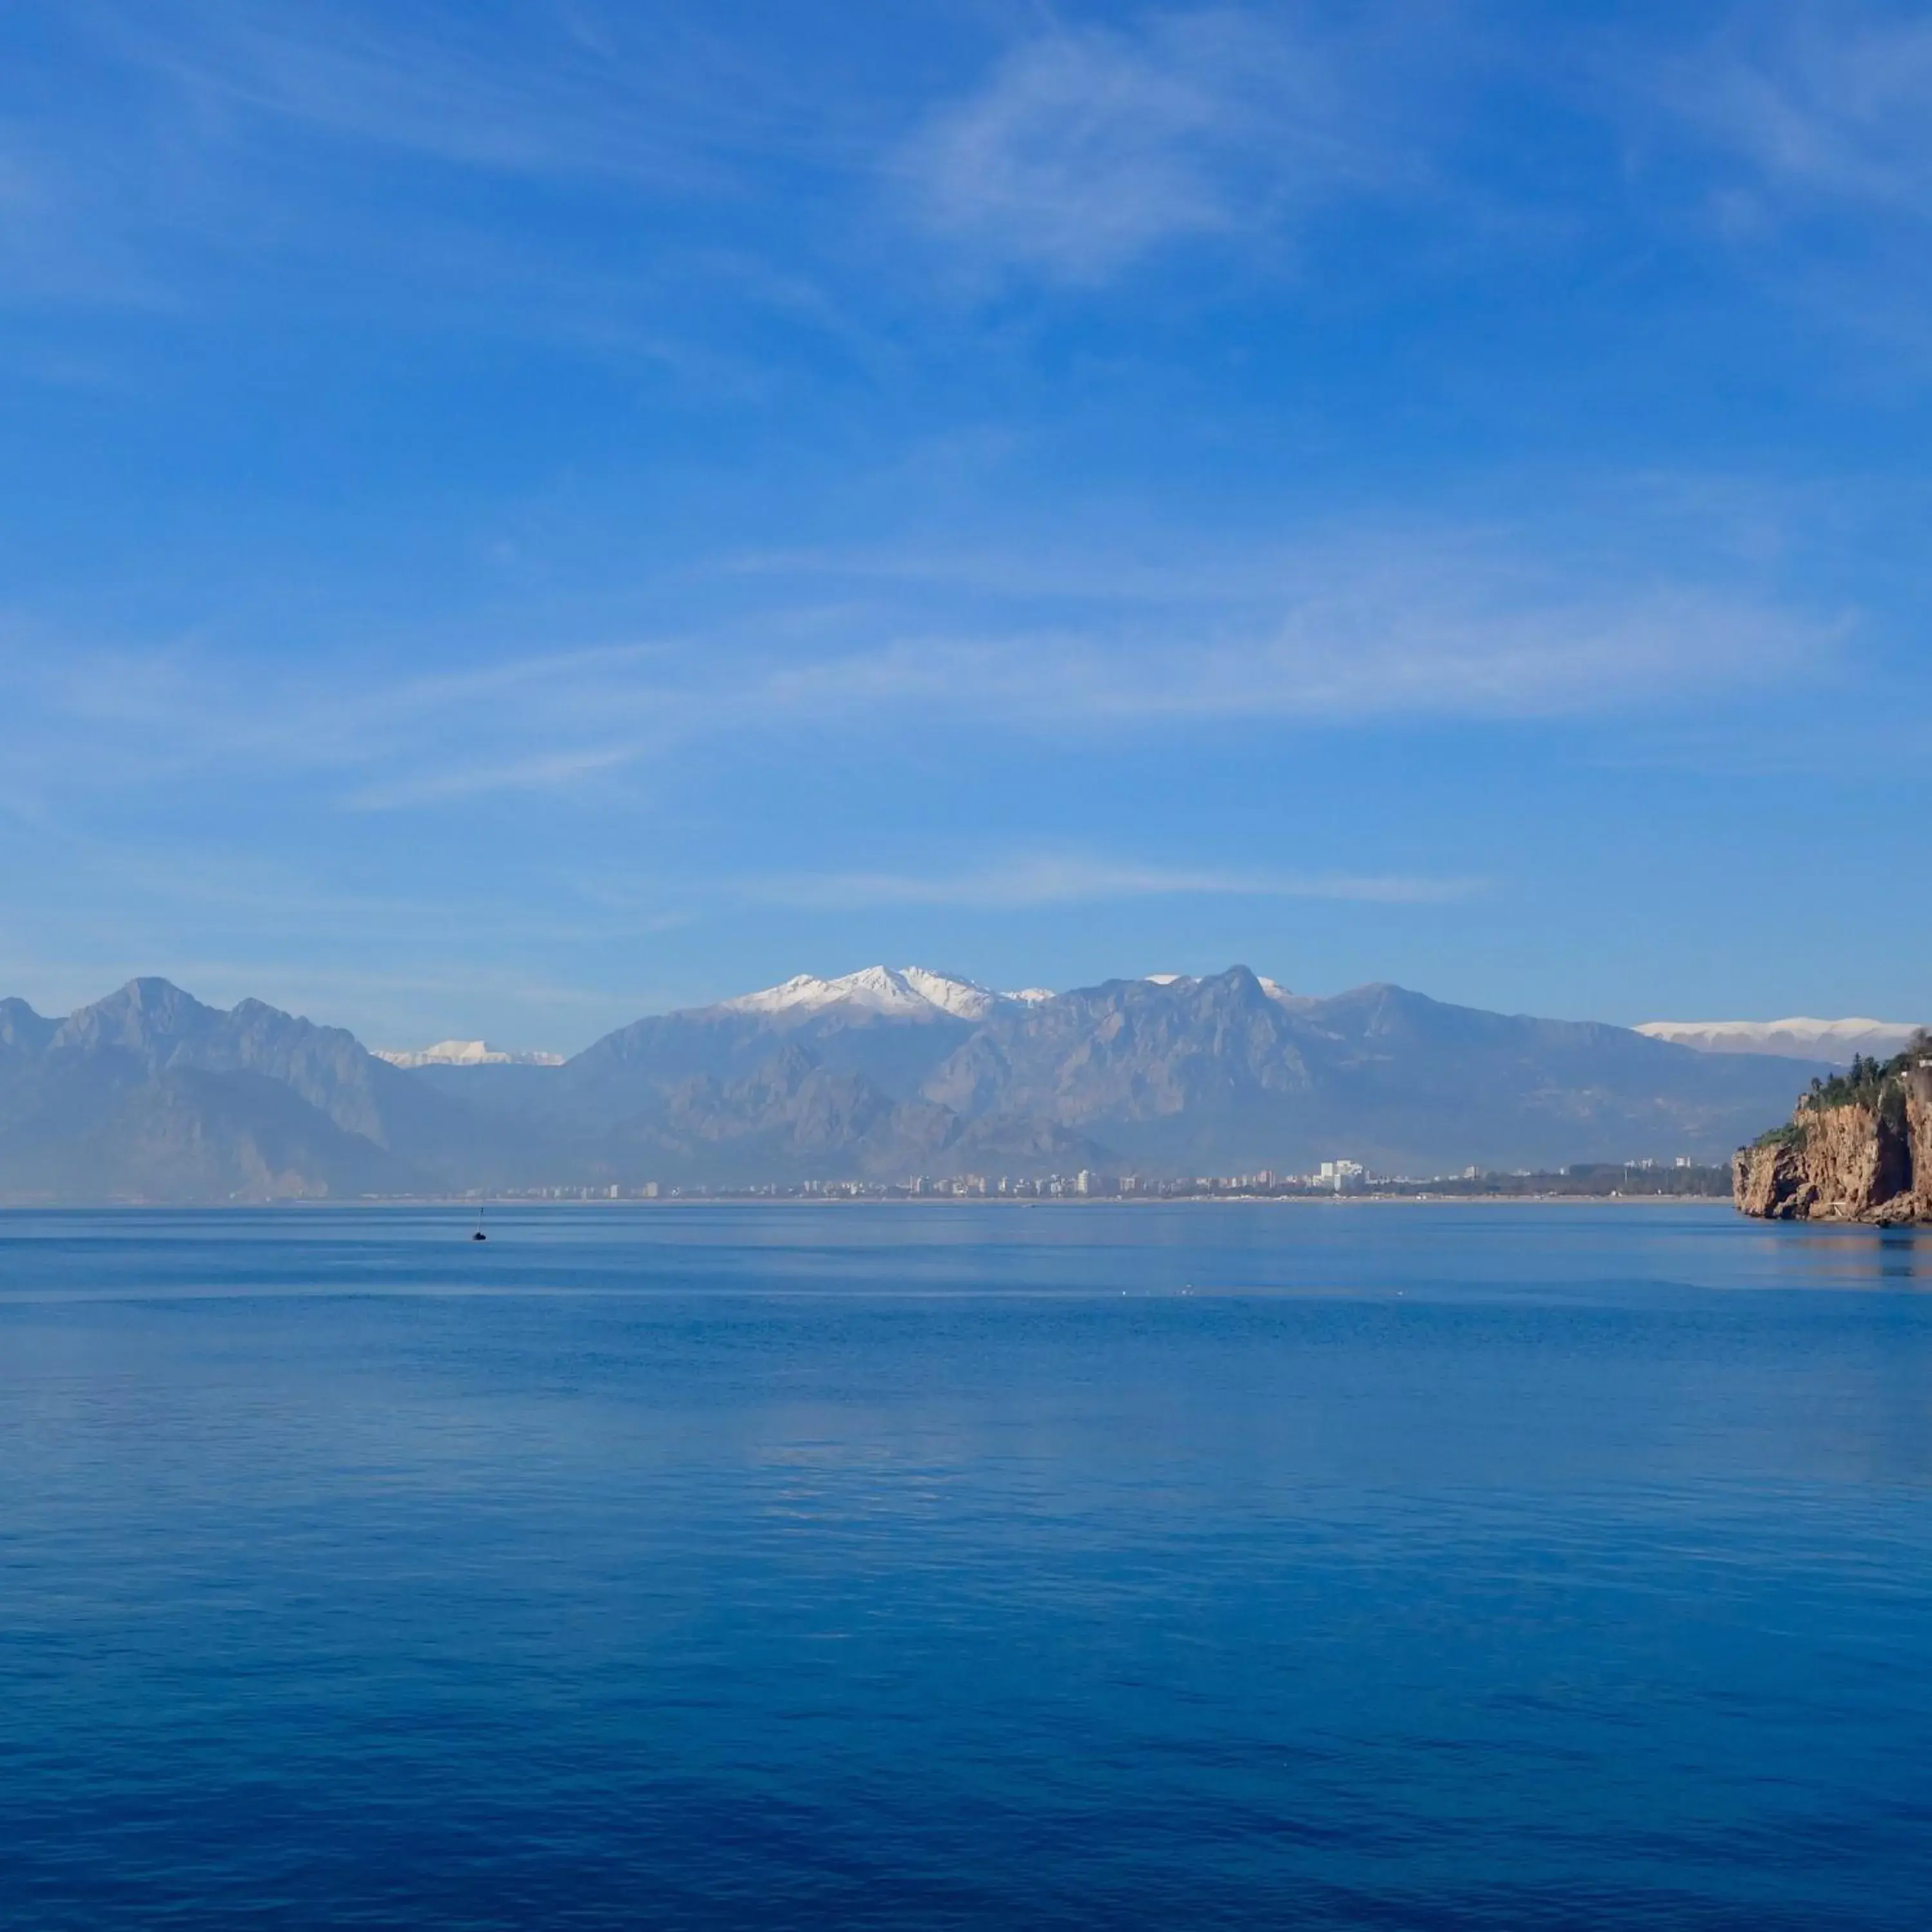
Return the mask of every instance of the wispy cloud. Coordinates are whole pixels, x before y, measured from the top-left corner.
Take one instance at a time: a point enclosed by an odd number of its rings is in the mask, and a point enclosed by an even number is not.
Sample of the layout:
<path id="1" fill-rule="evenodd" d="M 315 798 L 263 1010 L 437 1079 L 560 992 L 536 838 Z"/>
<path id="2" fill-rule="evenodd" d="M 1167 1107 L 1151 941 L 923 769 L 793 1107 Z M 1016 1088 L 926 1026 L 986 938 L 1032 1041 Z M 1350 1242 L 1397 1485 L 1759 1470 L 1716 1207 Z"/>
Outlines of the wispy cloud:
<path id="1" fill-rule="evenodd" d="M 1280 13 L 1219 9 L 1158 15 L 1132 29 L 1058 25 L 1010 50 L 980 91 L 938 111 L 908 148 L 903 164 L 920 214 L 931 230 L 986 256 L 1074 283 L 1100 281 L 1164 244 L 1190 237 L 1252 230 L 1348 193 L 1387 186 L 1414 170 L 1390 146 L 1384 102 L 1370 94 L 1348 46 Z"/>
<path id="2" fill-rule="evenodd" d="M 1259 234 L 1342 196 L 1414 182 L 1424 167 L 1415 92 L 1424 10 L 1358 10 L 1343 32 L 1306 9 L 1182 7 L 1113 26 L 1056 23 L 1018 35 L 991 11 L 914 29 L 880 6 L 853 32 L 796 32 L 759 12 L 518 0 L 488 9 L 432 0 L 401 9 L 367 0 L 280 0 L 245 7 L 211 0 L 74 0 L 62 21 L 64 41 L 98 65 L 112 118 L 24 110 L 68 150 L 56 158 L 79 184 L 68 206 L 138 262 L 166 236 L 218 254 L 225 237 L 257 258 L 308 249 L 368 260 L 397 292 L 434 281 L 514 283 L 514 259 L 625 318 L 624 279 L 640 273 L 633 248 L 604 244 L 589 256 L 518 225 L 500 205 L 488 241 L 439 192 L 464 176 L 526 182 L 572 192 L 598 233 L 594 197 L 606 191 L 662 209 L 726 208 L 781 195 L 795 236 L 814 231 L 820 200 L 874 235 L 866 272 L 877 272 L 880 182 L 893 208 L 976 263 L 1022 265 L 1068 283 L 1100 280 L 1166 242 L 1192 235 Z M 925 71 L 910 85 L 878 86 L 879 47 L 907 53 L 946 33 L 953 62 L 983 61 L 982 84 L 963 96 L 936 94 Z M 834 313 L 812 270 L 838 274 L 838 250 L 774 249 L 768 232 L 755 252 L 770 297 Z M 339 169 L 384 170 L 383 222 L 370 224 Z M 23 172 L 0 141 L 0 216 L 44 177 Z M 112 209 L 133 196 L 142 219 L 116 225 Z M 398 242 L 384 268 L 378 226 Z"/>
<path id="3" fill-rule="evenodd" d="M 1671 72 L 1667 95 L 1681 116 L 1750 169 L 1759 192 L 1782 203 L 1860 203 L 1922 222 L 1932 218 L 1932 23 L 1922 8 L 1804 0 L 1801 4 L 1768 4 L 1746 10 L 1694 59 Z"/>
<path id="4" fill-rule="evenodd" d="M 767 146 L 800 131 L 787 112 L 784 68 L 746 55 L 680 9 L 649 7 L 614 13 L 524 4 L 484 10 L 434 0 L 408 8 L 294 0 L 246 8 L 196 0 L 154 0 L 136 8 L 111 0 L 80 0 L 76 14 L 98 44 L 181 90 L 210 124 L 245 140 L 250 121 L 470 168 L 514 175 L 606 178 L 658 191 L 722 185 L 723 155 Z"/>
<path id="5" fill-rule="evenodd" d="M 584 792 L 696 748 L 730 742 L 738 756 L 790 740 L 856 745 L 907 730 L 1013 739 L 1102 735 L 1142 741 L 1274 721 L 1302 728 L 1622 717 L 1656 722 L 1791 674 L 1818 676 L 1838 663 L 1850 618 L 1784 605 L 1738 583 L 1701 583 L 1648 570 L 1633 580 L 1571 556 L 1536 556 L 1486 532 L 1354 537 L 1160 569 L 1145 559 L 1112 572 L 1106 556 L 1013 557 L 996 580 L 1034 586 L 1022 598 L 987 593 L 982 555 L 922 556 L 902 568 L 869 554 L 809 561 L 802 584 L 761 576 L 754 601 L 700 633 L 584 648 L 537 649 L 449 674 L 375 683 L 351 663 L 317 663 L 272 680 L 204 648 L 94 656 L 0 634 L 0 688 L 36 728 L 16 741 L 8 788 L 22 807 L 76 787 L 123 788 L 200 769 L 328 786 L 339 802 L 364 812 L 460 803 L 492 794 Z M 854 577 L 850 602 L 814 610 L 828 571 Z"/>
<path id="6" fill-rule="evenodd" d="M 356 809 L 376 811 L 451 802 L 489 794 L 524 791 L 556 791 L 568 789 L 596 775 L 632 763 L 641 754 L 638 746 L 622 744 L 564 751 L 502 762 L 463 766 L 376 782 L 351 792 L 344 802 Z"/>
<path id="7" fill-rule="evenodd" d="M 1390 561 L 1388 576 L 1331 581 L 1286 601 L 1286 612 L 1260 623 L 1210 610 L 1167 620 L 1154 635 L 1130 626 L 1036 633 L 989 640 L 930 636 L 771 675 L 760 695 L 776 712 L 808 716 L 855 708 L 947 707 L 1018 729 L 1156 728 L 1259 718 L 1334 724 L 1406 719 L 1527 720 L 1672 706 L 1754 668 L 1820 663 L 1834 654 L 1844 623 L 1798 615 L 1755 601 L 1676 585 L 1586 596 L 1533 582 L 1507 586 L 1460 567 L 1436 574 Z"/>
<path id="8" fill-rule="evenodd" d="M 774 236 L 760 216 L 773 190 L 805 202 L 833 182 L 856 204 L 910 112 L 890 93 L 856 85 L 832 52 L 838 35 L 746 30 L 722 9 L 523 0 L 482 8 L 437 0 L 398 8 L 375 0 L 74 0 L 26 28 L 0 29 L 0 308 L 139 309 L 210 327 L 243 310 L 315 316 L 318 308 L 391 322 L 560 342 L 595 361 L 652 364 L 728 395 L 771 380 L 770 363 L 733 340 L 773 313 L 866 355 L 877 346 L 821 280 L 811 250 Z"/>
<path id="9" fill-rule="evenodd" d="M 1932 367 L 1932 262 L 1924 244 L 1932 220 L 1932 23 L 1922 6 L 1882 0 L 1765 0 L 1724 10 L 1715 26 L 1694 11 L 1666 46 L 1629 41 L 1610 65 L 1627 124 L 1653 161 L 1652 182 L 1675 211 L 1660 236 L 1678 239 L 1687 212 L 1701 248 L 1715 234 L 1726 249 L 1726 265 L 1754 284 L 1762 300 L 1802 315 L 1818 334 L 1855 341 L 1858 356 L 1830 371 L 1834 380 L 1895 393 L 1898 383 L 1921 384 Z"/>
<path id="10" fill-rule="evenodd" d="M 1018 856 L 967 872 L 934 874 L 805 873 L 752 881 L 738 890 L 755 903 L 830 910 L 927 906 L 999 911 L 1085 902 L 1186 896 L 1348 902 L 1395 904 L 1436 904 L 1466 898 L 1486 888 L 1480 880 L 1153 866 L 1087 857 L 1036 854 Z"/>

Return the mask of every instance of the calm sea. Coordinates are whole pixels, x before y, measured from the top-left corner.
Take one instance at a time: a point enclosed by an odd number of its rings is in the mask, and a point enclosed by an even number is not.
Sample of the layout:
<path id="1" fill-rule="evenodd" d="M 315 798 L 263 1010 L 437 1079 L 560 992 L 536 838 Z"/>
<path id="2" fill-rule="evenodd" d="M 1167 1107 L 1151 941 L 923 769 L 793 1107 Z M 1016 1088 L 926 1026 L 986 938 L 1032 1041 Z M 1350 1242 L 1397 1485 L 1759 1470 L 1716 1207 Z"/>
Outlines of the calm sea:
<path id="1" fill-rule="evenodd" d="M 1712 1208 L 1256 1206 L 599 1209 L 493 1214 L 485 1246 L 461 1214 L 404 1210 L 0 1215 L 0 1920 L 9 1927 L 1191 1927 L 1922 1928 L 1932 1923 L 1932 1238 L 1750 1225 Z"/>

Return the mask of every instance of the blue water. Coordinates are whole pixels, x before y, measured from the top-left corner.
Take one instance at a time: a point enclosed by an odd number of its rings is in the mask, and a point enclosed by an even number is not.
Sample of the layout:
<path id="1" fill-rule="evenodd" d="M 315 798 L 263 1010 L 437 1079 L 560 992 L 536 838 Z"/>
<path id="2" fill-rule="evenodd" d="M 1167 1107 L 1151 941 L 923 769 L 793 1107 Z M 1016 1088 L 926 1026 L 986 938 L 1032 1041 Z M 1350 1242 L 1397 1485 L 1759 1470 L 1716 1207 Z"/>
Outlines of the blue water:
<path id="1" fill-rule="evenodd" d="M 484 1246 L 459 1214 L 398 1210 L 0 1215 L 0 1920 L 9 1926 L 1922 1928 L 1932 1922 L 1932 1238 L 1748 1224 L 1712 1208 L 1256 1206 L 613 1209 L 494 1214 Z"/>

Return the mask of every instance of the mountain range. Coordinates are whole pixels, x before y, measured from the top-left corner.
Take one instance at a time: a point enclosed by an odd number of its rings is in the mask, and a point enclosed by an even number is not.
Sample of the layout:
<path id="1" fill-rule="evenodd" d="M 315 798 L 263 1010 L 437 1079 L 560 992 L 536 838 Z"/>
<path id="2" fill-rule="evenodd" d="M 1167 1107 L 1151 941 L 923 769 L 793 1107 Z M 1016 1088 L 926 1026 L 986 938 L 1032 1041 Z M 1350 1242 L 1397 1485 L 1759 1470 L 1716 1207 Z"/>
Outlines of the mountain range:
<path id="1" fill-rule="evenodd" d="M 712 1186 L 974 1173 L 1034 1175 L 1090 1168 L 1159 1175 L 1302 1170 L 1331 1157 L 1412 1174 L 1634 1156 L 1720 1156 L 1782 1114 L 1819 1064 L 1798 1059 L 1707 1053 L 1620 1027 L 1490 1014 L 1383 984 L 1316 998 L 1235 967 L 1219 975 L 1120 980 L 1073 991 L 1002 993 L 923 969 L 875 968 L 832 980 L 806 976 L 721 1004 L 639 1019 L 566 1060 L 468 1051 L 469 1043 L 380 1058 L 348 1034 L 248 1000 L 227 1012 L 204 1005 L 163 980 L 141 979 L 62 1021 L 0 1000 L 0 1200 L 202 1202 L 585 1186 Z"/>

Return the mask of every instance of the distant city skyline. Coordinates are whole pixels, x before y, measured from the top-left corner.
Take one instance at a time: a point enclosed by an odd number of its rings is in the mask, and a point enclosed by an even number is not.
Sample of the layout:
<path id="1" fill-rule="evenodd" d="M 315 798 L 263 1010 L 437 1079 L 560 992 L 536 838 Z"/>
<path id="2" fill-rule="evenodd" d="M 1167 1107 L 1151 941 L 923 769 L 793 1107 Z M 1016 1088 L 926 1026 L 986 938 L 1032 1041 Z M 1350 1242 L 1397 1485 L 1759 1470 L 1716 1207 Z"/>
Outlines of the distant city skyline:
<path id="1" fill-rule="evenodd" d="M 1016 988 L 1245 964 L 1315 994 L 1384 980 L 1485 1009 L 1617 1021 L 1915 1016 L 1927 1006 L 1928 464 L 1932 416 L 1932 21 L 1902 4 L 1402 4 L 1129 8 L 964 0 L 813 13 L 600 4 L 89 0 L 0 20 L 0 447 L 14 483 L 0 532 L 0 991 L 60 1013 L 148 973 L 225 1004 L 250 994 L 400 1049 L 455 1038 L 568 1053 L 629 1018 L 888 959 Z"/>

